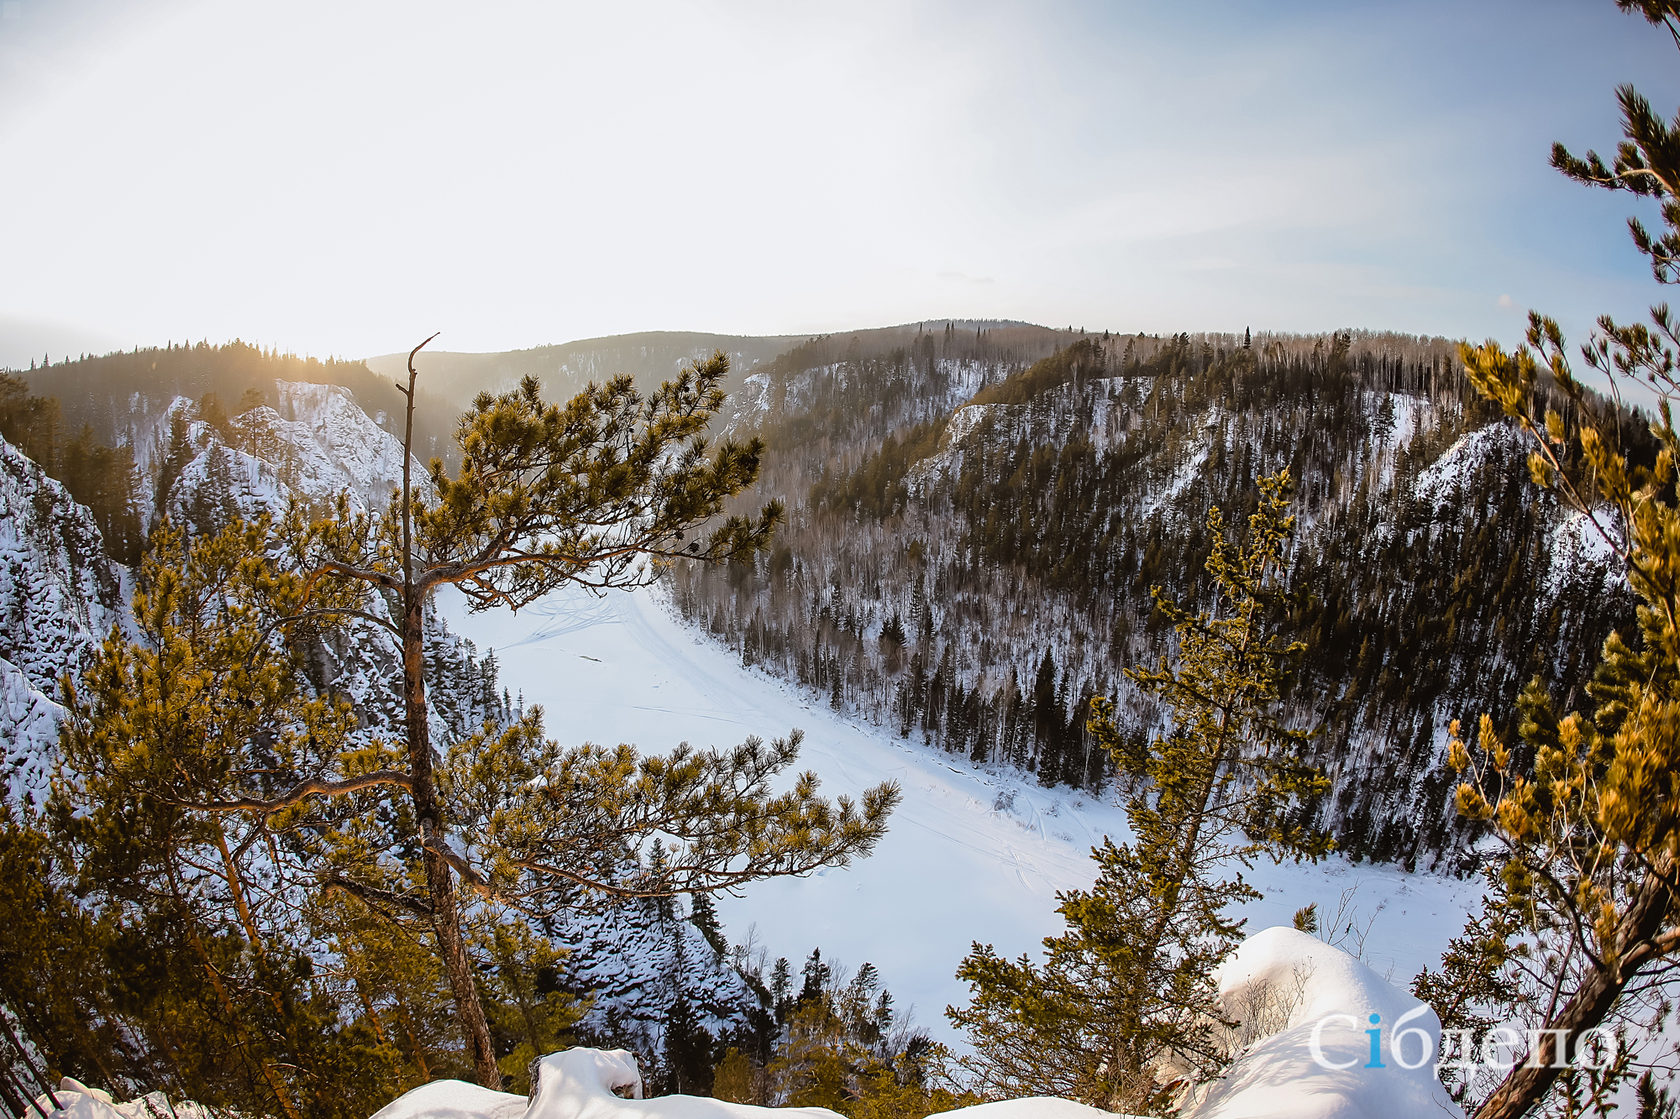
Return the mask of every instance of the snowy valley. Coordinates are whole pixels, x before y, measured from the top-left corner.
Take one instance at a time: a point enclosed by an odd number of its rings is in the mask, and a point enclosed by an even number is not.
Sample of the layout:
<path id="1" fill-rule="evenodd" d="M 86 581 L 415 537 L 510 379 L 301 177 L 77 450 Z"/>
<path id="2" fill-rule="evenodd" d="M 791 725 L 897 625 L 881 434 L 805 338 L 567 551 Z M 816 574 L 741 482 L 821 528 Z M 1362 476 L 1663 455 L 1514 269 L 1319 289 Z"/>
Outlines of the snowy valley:
<path id="1" fill-rule="evenodd" d="M 943 1018 L 943 1009 L 967 997 L 953 970 L 973 940 L 991 943 L 1010 956 L 1031 950 L 1057 927 L 1055 894 L 1091 883 L 1090 850 L 1104 835 L 1125 835 L 1124 816 L 1114 799 L 1065 788 L 1046 789 L 1029 775 L 1003 768 L 979 770 L 953 762 L 941 751 L 832 712 L 825 699 L 740 666 L 737 657 L 674 617 L 657 593 L 615 594 L 601 600 L 580 592 L 564 592 L 518 613 L 490 612 L 472 615 L 446 598 L 441 607 L 452 629 L 497 652 L 502 678 L 528 704 L 541 703 L 548 732 L 566 741 L 625 742 L 658 752 L 682 742 L 727 747 L 751 735 L 774 737 L 796 727 L 806 732 L 798 768 L 815 771 L 827 792 L 855 795 L 883 779 L 897 780 L 906 795 L 887 837 L 872 856 L 848 868 L 755 884 L 739 898 L 719 898 L 718 909 L 732 943 L 752 937 L 771 955 L 798 959 L 814 947 L 853 969 L 866 962 L 876 965 L 898 1001 L 943 1041 L 961 1045 Z M 1295 909 L 1316 902 L 1323 913 L 1343 915 L 1337 942 L 1356 947 L 1377 973 L 1403 985 L 1425 965 L 1434 962 L 1480 891 L 1476 882 L 1332 858 L 1316 865 L 1257 866 L 1251 876 L 1267 898 L 1243 911 L 1251 930 L 1289 923 Z"/>
<path id="2" fill-rule="evenodd" d="M 1179 409 L 1166 386 L 1224 375 L 1212 343 L 1115 340 L 1069 379 L 1021 391 L 1019 384 L 1080 339 L 1001 325 L 968 341 L 900 328 L 834 359 L 837 342 L 815 341 L 731 374 L 737 390 L 717 423 L 724 434 L 770 440 L 758 497 L 786 500 L 791 521 L 767 553 L 745 564 L 681 568 L 649 589 L 598 594 L 566 587 L 517 609 L 473 610 L 458 591 L 441 589 L 425 636 L 434 741 L 440 751 L 541 708 L 544 732 L 563 746 L 718 749 L 803 732 L 797 771 L 813 771 L 824 795 L 853 798 L 892 781 L 902 797 L 876 850 L 849 865 L 754 883 L 716 897 L 715 918 L 681 898 L 571 907 L 543 919 L 542 935 L 570 954 L 541 969 L 539 995 L 589 998 L 570 1035 L 593 1045 L 634 1049 L 651 1081 L 682 1089 L 671 1049 L 674 1007 L 715 1057 L 765 1027 L 774 966 L 823 961 L 820 981 L 839 991 L 864 971 L 899 1037 L 970 1053 L 944 1012 L 971 995 L 955 969 L 974 943 L 1029 956 L 1059 928 L 1058 895 L 1092 886 L 1094 845 L 1131 840 L 1120 791 L 1081 728 L 1089 695 L 1120 694 L 1132 734 L 1159 733 L 1163 716 L 1118 675 L 1164 639 L 1127 589 L 1133 579 L 1161 578 L 1189 595 L 1206 506 L 1233 502 L 1305 404 Z M 1481 897 L 1481 881 L 1461 876 L 1445 793 L 1444 723 L 1463 704 L 1496 702 L 1532 661 L 1501 646 L 1475 676 L 1463 654 L 1480 636 L 1468 626 L 1451 649 L 1450 688 L 1331 712 L 1341 719 L 1315 755 L 1334 780 L 1320 816 L 1355 848 L 1314 863 L 1258 860 L 1242 875 L 1262 896 L 1232 911 L 1252 935 L 1226 979 L 1262 971 L 1292 1002 L 1217 1087 L 1204 1084 L 1182 1115 L 1306 1115 L 1299 1095 L 1264 1086 L 1275 1069 L 1302 1061 L 1302 1033 L 1326 1014 L 1406 1013 L 1412 976 L 1437 962 Z M 242 411 L 167 391 L 132 392 L 105 425 L 136 452 L 139 508 L 205 535 L 230 520 L 328 508 L 341 494 L 350 518 L 382 511 L 403 464 L 392 417 L 341 385 L 254 378 Z M 1461 388 L 1369 393 L 1350 369 L 1385 352 L 1382 376 L 1401 378 L 1406 343 L 1378 337 L 1339 357 L 1359 421 L 1351 444 L 1324 435 L 1292 446 L 1306 457 L 1298 562 L 1328 598 L 1335 578 L 1357 583 L 1347 542 L 1396 551 L 1513 492 L 1498 482 L 1519 452 L 1506 427 L 1468 416 Z M 13 645 L 1 647 L 8 788 L 14 807 L 45 803 L 56 761 L 58 676 L 78 671 L 113 625 L 124 634 L 137 573 L 103 555 L 91 517 L 15 448 L 0 445 L 9 536 L 0 597 Z M 1132 565 L 1088 584 L 1039 568 L 1025 543 L 1020 566 L 995 562 L 962 488 L 1026 451 L 1057 468 L 1013 477 L 1027 503 L 1066 498 L 1067 480 L 1104 472 L 1096 528 L 1073 529 L 1071 551 Z M 1554 648 L 1619 619 L 1626 591 L 1605 582 L 1609 558 L 1565 516 L 1551 511 L 1488 546 L 1536 571 Z M 368 616 L 312 640 L 302 654 L 313 688 L 349 698 L 358 722 L 351 739 L 372 748 L 402 724 L 400 655 L 388 600 L 373 597 Z M 1320 1085 L 1324 1116 L 1375 1116 L 1396 1090 L 1452 1113 L 1431 1068 L 1423 1077 Z M 1404 673 L 1397 647 L 1311 663 L 1288 697 L 1297 718 L 1314 713 L 1313 690 L 1341 672 Z M 526 1115 L 526 1100 L 440 1087 L 381 1115 Z M 450 1034 L 442 1020 L 417 1027 L 416 1054 Z M 618 1112 L 563 1059 L 595 1103 L 565 1116 Z M 401 1000 L 361 994 L 371 1013 L 406 1016 Z M 562 1115 L 546 1087 L 532 1094 L 529 1115 Z M 1065 524 L 1065 508 L 1022 512 L 1022 523 Z M 1269 339 L 1280 362 L 1321 345 Z M 1287 929 L 1313 905 L 1321 940 Z M 1402 711 L 1407 735 L 1383 738 L 1373 728 Z M 1129 362 L 1159 359 L 1171 366 L 1113 376 Z M 1133 556 L 1125 522 L 1154 534 Z M 322 940 L 312 951 L 331 969 L 340 949 Z M 1010 1115 L 1072 1119 L 1047 1104 Z M 973 1119 L 1010 1119 L 987 1103 Z M 512 354 L 499 382 L 522 372 Z"/>

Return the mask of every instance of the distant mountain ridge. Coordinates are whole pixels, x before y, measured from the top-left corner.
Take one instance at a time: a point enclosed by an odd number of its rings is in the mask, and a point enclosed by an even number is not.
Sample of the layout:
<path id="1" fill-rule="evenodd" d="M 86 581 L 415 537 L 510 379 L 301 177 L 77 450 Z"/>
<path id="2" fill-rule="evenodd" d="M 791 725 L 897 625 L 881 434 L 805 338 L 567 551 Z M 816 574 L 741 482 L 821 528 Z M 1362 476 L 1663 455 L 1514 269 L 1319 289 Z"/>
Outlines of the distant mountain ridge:
<path id="1" fill-rule="evenodd" d="M 964 332 L 986 330 L 1007 335 L 1013 344 L 1027 343 L 1038 354 L 1048 353 L 1064 333 L 1026 323 L 943 319 L 902 325 L 818 334 L 757 336 L 675 331 L 653 331 L 586 339 L 503 352 L 467 353 L 426 348 L 414 359 L 429 408 L 447 413 L 448 421 L 440 427 L 438 415 L 423 415 L 428 431 L 452 431 L 453 420 L 481 391 L 496 394 L 513 390 L 526 375 L 539 378 L 549 399 L 565 400 L 592 382 L 600 382 L 619 374 L 630 374 L 639 390 L 648 391 L 677 374 L 683 366 L 722 350 L 732 361 L 726 391 L 737 394 L 755 372 L 807 347 L 821 347 L 839 354 L 856 347 L 860 352 L 905 345 L 924 332 L 961 328 Z M 366 358 L 365 365 L 377 377 L 393 379 L 406 373 L 408 350 Z M 450 455 L 446 440 L 430 439 L 427 454 Z"/>

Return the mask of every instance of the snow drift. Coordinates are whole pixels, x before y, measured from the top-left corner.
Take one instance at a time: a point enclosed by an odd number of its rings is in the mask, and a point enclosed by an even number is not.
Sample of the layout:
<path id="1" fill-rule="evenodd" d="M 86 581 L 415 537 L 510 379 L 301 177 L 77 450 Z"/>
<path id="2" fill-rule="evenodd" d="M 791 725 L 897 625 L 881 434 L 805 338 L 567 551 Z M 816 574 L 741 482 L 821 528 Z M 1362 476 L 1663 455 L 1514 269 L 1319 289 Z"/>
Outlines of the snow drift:
<path id="1" fill-rule="evenodd" d="M 1249 937 L 1223 966 L 1220 975 L 1221 1001 L 1228 1015 L 1260 1028 L 1220 1080 L 1203 1087 L 1184 1112 L 1186 1119 L 1388 1119 L 1405 1116 L 1450 1116 L 1462 1119 L 1462 1112 L 1449 1098 L 1435 1071 L 1441 1029 L 1433 1010 L 1387 982 L 1353 956 L 1295 929 L 1273 926 Z"/>

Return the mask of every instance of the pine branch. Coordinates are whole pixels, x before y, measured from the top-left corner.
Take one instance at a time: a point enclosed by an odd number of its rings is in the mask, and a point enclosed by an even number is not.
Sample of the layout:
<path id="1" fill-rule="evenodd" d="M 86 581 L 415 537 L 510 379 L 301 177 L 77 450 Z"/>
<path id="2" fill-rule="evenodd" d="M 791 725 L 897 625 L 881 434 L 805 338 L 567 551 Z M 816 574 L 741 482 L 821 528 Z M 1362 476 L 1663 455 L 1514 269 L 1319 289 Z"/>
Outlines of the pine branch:
<path id="1" fill-rule="evenodd" d="M 338 796 L 372 787 L 386 786 L 410 789 L 413 782 L 405 772 L 387 769 L 355 777 L 339 779 L 314 778 L 301 782 L 285 793 L 273 798 L 247 797 L 216 801 L 174 801 L 182 806 L 202 811 L 221 813 L 256 811 L 269 817 L 312 796 Z"/>

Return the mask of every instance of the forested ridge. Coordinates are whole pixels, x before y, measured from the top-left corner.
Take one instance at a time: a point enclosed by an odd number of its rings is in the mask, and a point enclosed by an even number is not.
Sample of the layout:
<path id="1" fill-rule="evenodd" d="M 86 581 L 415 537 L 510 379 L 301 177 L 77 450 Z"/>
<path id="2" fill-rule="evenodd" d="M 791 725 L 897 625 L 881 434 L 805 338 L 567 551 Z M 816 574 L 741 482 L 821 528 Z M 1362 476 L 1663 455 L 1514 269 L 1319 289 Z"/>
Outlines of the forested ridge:
<path id="1" fill-rule="evenodd" d="M 1170 628 L 1150 600 L 1156 585 L 1189 606 L 1205 601 L 1206 510 L 1218 505 L 1233 522 L 1252 511 L 1257 477 L 1287 467 L 1298 482 L 1289 610 L 1274 621 L 1309 650 L 1283 690 L 1294 723 L 1319 729 L 1309 755 L 1334 781 L 1311 813 L 1351 856 L 1431 863 L 1460 848 L 1464 824 L 1452 814 L 1443 734 L 1450 719 L 1510 708 L 1519 690 L 1537 675 L 1567 696 L 1583 685 L 1604 636 L 1632 623 L 1632 597 L 1588 532 L 1532 487 L 1517 432 L 1466 384 L 1450 343 L 1392 334 L 1083 336 L 1066 332 L 1048 357 L 1008 346 L 981 325 L 938 324 L 872 350 L 829 338 L 784 355 L 747 382 L 734 422 L 764 434 L 769 450 L 758 494 L 786 501 L 789 521 L 769 554 L 725 570 L 690 569 L 675 576 L 676 604 L 755 664 L 823 692 L 835 708 L 852 710 L 981 765 L 1019 765 L 1043 781 L 1101 789 L 1111 774 L 1083 726 L 1092 696 L 1119 696 L 1123 733 L 1147 736 L 1162 714 L 1121 677 L 1125 666 L 1153 662 L 1170 643 Z"/>
<path id="2" fill-rule="evenodd" d="M 732 373 L 724 433 L 759 432 L 769 444 L 756 496 L 784 500 L 790 517 L 769 552 L 750 565 L 680 570 L 672 577 L 678 607 L 738 648 L 744 660 L 821 691 L 830 702 L 981 764 L 1014 764 L 1049 782 L 1100 789 L 1109 776 L 1083 725 L 1091 696 L 1119 695 L 1130 733 L 1144 735 L 1159 714 L 1127 690 L 1119 670 L 1156 654 L 1168 632 L 1148 596 L 1153 585 L 1196 602 L 1208 507 L 1244 516 L 1261 473 L 1290 467 L 1303 529 L 1289 559 L 1297 598 L 1286 624 L 1310 649 L 1284 693 L 1301 725 L 1323 725 L 1313 750 L 1336 784 L 1315 811 L 1351 855 L 1428 862 L 1455 846 L 1441 733 L 1450 718 L 1504 708 L 1536 674 L 1571 695 L 1605 634 L 1631 623 L 1631 599 L 1595 548 L 1528 483 L 1519 442 L 1465 384 L 1449 343 L 1392 334 L 1101 336 L 1008 323 L 951 320 L 809 339 Z M 12 377 L 5 429 L 91 506 L 113 556 L 132 562 L 146 521 L 199 448 L 182 442 L 191 416 L 222 430 L 212 443 L 251 448 L 227 418 L 259 404 L 281 407 L 277 379 L 340 384 L 389 428 L 390 381 L 361 362 L 316 361 L 236 343 L 177 345 L 42 366 Z M 417 442 L 436 446 L 445 428 L 438 399 L 542 365 L 569 379 L 610 359 L 667 365 L 693 338 L 653 334 L 500 355 L 435 367 L 461 383 L 433 390 Z M 225 506 L 226 465 L 212 449 L 186 517 Z M 757 356 L 770 351 L 756 340 L 724 339 Z M 195 406 L 166 412 L 177 396 Z"/>

